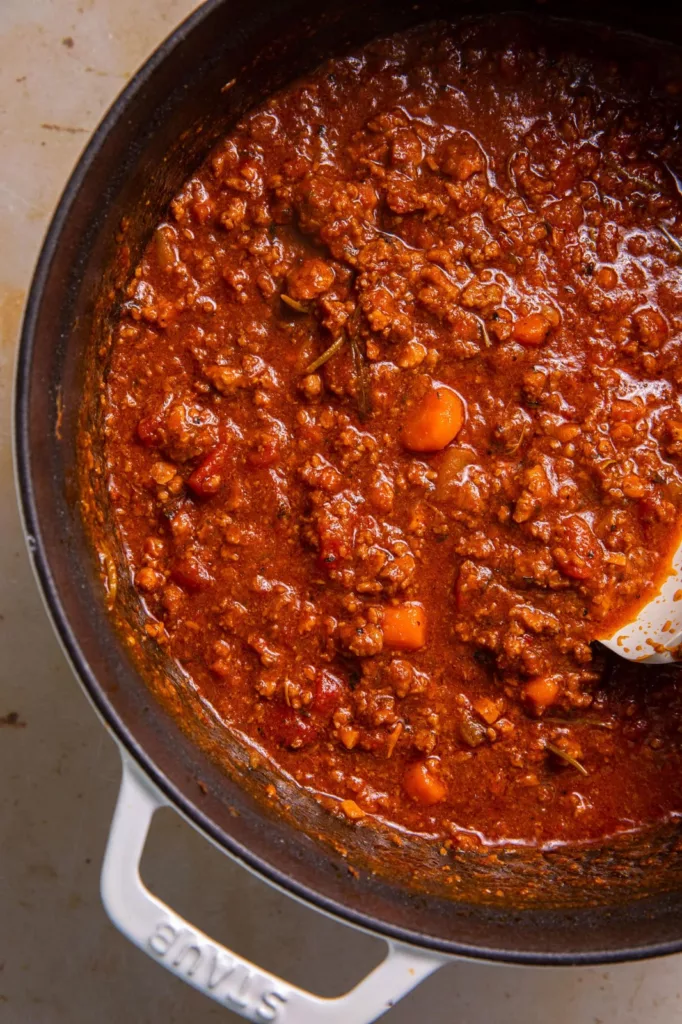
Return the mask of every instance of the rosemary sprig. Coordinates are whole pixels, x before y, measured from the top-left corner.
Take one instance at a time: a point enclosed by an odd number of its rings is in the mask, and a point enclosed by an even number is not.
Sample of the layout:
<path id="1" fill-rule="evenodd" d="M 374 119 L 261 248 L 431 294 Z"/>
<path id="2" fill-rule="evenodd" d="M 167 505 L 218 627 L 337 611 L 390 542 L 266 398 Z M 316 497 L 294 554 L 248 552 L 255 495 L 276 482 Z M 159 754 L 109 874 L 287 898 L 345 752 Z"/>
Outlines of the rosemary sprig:
<path id="1" fill-rule="evenodd" d="M 593 717 L 579 715 L 574 717 L 565 717 L 545 715 L 542 720 L 545 722 L 554 723 L 563 726 L 581 726 L 583 725 L 591 727 L 604 729 L 609 731 L 613 730 L 613 724 Z"/>
<path id="2" fill-rule="evenodd" d="M 348 336 L 351 348 L 354 370 L 356 376 L 358 392 L 358 410 L 361 419 L 365 419 L 369 411 L 369 400 L 366 370 L 366 363 L 354 332 L 349 332 Z"/>
<path id="3" fill-rule="evenodd" d="M 514 455 L 519 449 L 525 438 L 527 425 L 528 424 L 524 423 L 518 439 L 512 446 L 506 449 L 506 453 L 510 455 Z"/>
<path id="4" fill-rule="evenodd" d="M 557 746 L 549 742 L 545 742 L 545 749 L 561 759 L 571 766 L 584 776 L 588 776 L 589 774 L 586 768 L 575 758 Z"/>
<path id="5" fill-rule="evenodd" d="M 505 171 L 508 181 L 512 188 L 518 188 L 516 178 L 516 174 L 513 167 L 513 162 L 520 152 L 516 150 L 513 150 L 508 156 L 505 163 Z"/>
<path id="6" fill-rule="evenodd" d="M 676 189 L 678 195 L 682 196 L 682 183 L 678 177 L 669 164 L 665 161 L 663 161 L 663 166 L 666 170 L 672 179 Z"/>
<path id="7" fill-rule="evenodd" d="M 480 330 L 485 346 L 489 348 L 493 346 L 484 320 L 481 318 L 479 321 L 479 326 Z"/>
<path id="8" fill-rule="evenodd" d="M 646 179 L 634 174 L 621 166 L 611 157 L 606 157 L 605 160 L 606 165 L 619 175 L 642 188 L 648 193 L 652 193 L 658 191 L 655 185 Z"/>
<path id="9" fill-rule="evenodd" d="M 346 335 L 343 331 L 326 350 L 316 359 L 305 368 L 304 373 L 307 375 L 315 372 L 339 351 L 345 343 L 346 339 Z"/>
<path id="10" fill-rule="evenodd" d="M 309 374 L 315 372 L 337 353 L 348 340 L 350 346 L 354 372 L 357 384 L 358 413 L 361 419 L 365 419 L 370 410 L 369 391 L 366 360 L 356 336 L 356 329 L 361 309 L 357 305 L 345 327 L 331 345 L 315 360 L 305 368 L 304 373 Z"/>
<path id="11" fill-rule="evenodd" d="M 675 235 L 674 236 L 664 224 L 660 223 L 657 225 L 662 233 L 674 248 L 682 255 L 682 243 Z"/>
<path id="12" fill-rule="evenodd" d="M 299 301 L 292 298 L 285 293 L 281 293 L 280 297 L 283 302 L 292 309 L 300 313 L 308 313 L 309 311 L 308 307 Z"/>

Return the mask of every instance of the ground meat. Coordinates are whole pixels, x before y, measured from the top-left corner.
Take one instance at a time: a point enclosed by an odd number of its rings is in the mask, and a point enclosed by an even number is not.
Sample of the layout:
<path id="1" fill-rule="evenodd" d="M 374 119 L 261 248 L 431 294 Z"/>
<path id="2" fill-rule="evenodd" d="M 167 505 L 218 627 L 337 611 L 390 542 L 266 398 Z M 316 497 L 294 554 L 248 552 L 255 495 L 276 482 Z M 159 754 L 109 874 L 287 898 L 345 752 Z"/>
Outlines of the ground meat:
<path id="1" fill-rule="evenodd" d="M 180 663 L 204 699 L 292 775 L 337 800 L 352 822 L 372 813 L 450 843 L 462 827 L 492 843 L 595 839 L 680 812 L 682 686 L 675 669 L 625 668 L 596 646 L 656 588 L 678 537 L 682 499 L 680 195 L 679 77 L 665 57 L 635 39 L 611 41 L 589 29 L 502 18 L 414 30 L 333 61 L 245 116 L 175 198 L 131 279 L 104 388 L 106 471 L 118 536 L 144 609 L 147 631 Z"/>

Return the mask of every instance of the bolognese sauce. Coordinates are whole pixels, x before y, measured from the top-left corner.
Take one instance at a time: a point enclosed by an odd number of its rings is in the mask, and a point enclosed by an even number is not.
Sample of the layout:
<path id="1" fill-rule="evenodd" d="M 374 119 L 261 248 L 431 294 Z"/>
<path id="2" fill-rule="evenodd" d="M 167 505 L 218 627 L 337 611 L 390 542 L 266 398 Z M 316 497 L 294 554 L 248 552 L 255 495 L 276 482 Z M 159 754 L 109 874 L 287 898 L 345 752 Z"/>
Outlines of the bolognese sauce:
<path id="1" fill-rule="evenodd" d="M 647 43 L 612 44 L 600 33 L 503 18 L 415 29 L 331 61 L 247 114 L 174 198 L 130 281 L 104 389 L 108 493 L 127 563 L 145 610 L 147 632 L 175 659 L 226 724 L 350 823 L 371 817 L 459 843 L 584 841 L 667 819 L 682 811 L 682 685 L 676 669 L 631 665 L 603 653 L 595 642 L 629 619 L 660 584 L 678 542 L 682 497 L 682 201 L 679 96 L 682 83 Z"/>

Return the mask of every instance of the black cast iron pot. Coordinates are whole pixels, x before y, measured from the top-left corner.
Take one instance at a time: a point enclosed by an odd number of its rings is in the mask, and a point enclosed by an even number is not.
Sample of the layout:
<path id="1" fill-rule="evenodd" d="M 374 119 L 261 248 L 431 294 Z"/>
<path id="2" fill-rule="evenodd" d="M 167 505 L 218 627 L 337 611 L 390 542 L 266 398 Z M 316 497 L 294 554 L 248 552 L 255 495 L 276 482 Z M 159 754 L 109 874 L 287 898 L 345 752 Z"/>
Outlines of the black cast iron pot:
<path id="1" fill-rule="evenodd" d="M 345 828 L 277 779 L 280 792 L 295 808 L 288 818 L 262 806 L 242 748 L 193 704 L 167 666 L 141 640 L 132 653 L 122 623 L 135 624 L 135 598 L 121 582 L 116 600 L 107 592 L 80 514 L 77 435 L 84 418 L 97 418 L 96 402 L 83 402 L 85 382 L 103 371 L 110 321 L 121 295 L 120 226 L 128 218 L 125 240 L 133 263 L 175 191 L 241 113 L 328 56 L 434 16 L 472 15 L 495 9 L 495 3 L 392 3 L 388 0 L 332 0 L 321 7 L 305 0 L 211 0 L 180 26 L 140 70 L 99 126 L 66 188 L 47 235 L 29 297 L 21 342 L 16 390 L 16 456 L 21 500 L 30 552 L 50 614 L 78 677 L 123 751 L 126 770 L 103 877 L 103 896 L 114 921 L 135 941 L 189 981 L 253 1019 L 368 1021 L 450 955 L 533 964 L 575 964 L 634 959 L 682 950 L 682 856 L 672 827 L 635 842 L 535 857 L 502 856 L 494 868 L 466 856 L 456 865 L 462 884 L 448 890 L 412 884 L 413 867 L 434 854 L 419 843 L 397 857 L 393 845 L 364 831 Z M 224 952 L 142 889 L 136 868 L 150 815 L 160 802 L 170 803 L 215 844 L 266 879 L 320 909 L 390 940 L 391 954 L 379 970 L 343 1001 L 316 1000 Z M 682 19 L 665 6 L 544 4 L 541 9 L 525 3 L 514 6 L 628 28 L 668 42 L 682 39 Z M 370 853 L 384 865 L 377 874 L 362 870 Z M 176 711 L 183 701 L 192 729 L 180 728 Z M 533 901 L 524 896 L 530 875 L 540 880 Z M 360 870 L 358 879 L 349 874 L 340 845 Z"/>

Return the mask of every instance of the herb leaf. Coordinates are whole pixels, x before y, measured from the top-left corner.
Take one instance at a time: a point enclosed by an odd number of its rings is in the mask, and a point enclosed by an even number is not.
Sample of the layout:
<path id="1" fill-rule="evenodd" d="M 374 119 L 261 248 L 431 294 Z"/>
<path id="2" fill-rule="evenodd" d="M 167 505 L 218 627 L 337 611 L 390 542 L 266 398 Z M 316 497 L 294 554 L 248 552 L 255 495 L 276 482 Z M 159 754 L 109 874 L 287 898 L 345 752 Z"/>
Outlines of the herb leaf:
<path id="1" fill-rule="evenodd" d="M 341 333 L 327 349 L 316 359 L 306 367 L 304 372 L 306 375 L 313 373 L 321 367 L 341 349 L 345 343 L 346 339 L 345 333 Z"/>
<path id="2" fill-rule="evenodd" d="M 547 750 L 571 766 L 584 776 L 588 776 L 589 773 L 585 767 L 575 758 L 559 747 L 549 742 L 545 742 L 545 749 Z"/>

